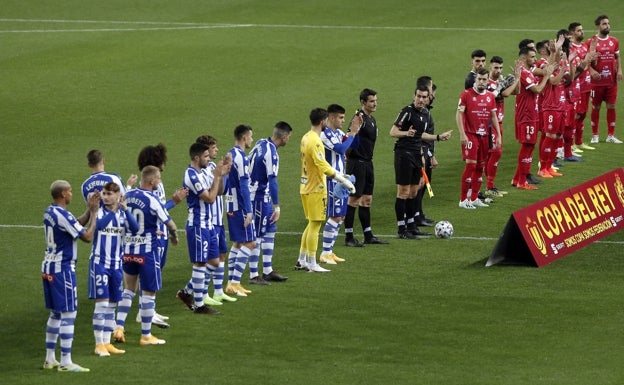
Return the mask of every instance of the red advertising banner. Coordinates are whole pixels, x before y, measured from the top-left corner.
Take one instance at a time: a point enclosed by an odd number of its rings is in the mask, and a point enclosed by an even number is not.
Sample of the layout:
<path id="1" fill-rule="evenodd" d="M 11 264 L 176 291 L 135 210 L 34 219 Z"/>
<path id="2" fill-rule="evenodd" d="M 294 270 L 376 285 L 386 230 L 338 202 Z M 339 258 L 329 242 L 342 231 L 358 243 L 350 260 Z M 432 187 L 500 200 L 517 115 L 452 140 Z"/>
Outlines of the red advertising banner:
<path id="1" fill-rule="evenodd" d="M 588 245 L 599 239 L 624 228 L 624 170 L 619 168 L 517 211 L 512 214 L 503 233 L 488 260 L 486 266 L 502 263 L 515 263 L 532 264 L 540 267 L 548 264 Z"/>

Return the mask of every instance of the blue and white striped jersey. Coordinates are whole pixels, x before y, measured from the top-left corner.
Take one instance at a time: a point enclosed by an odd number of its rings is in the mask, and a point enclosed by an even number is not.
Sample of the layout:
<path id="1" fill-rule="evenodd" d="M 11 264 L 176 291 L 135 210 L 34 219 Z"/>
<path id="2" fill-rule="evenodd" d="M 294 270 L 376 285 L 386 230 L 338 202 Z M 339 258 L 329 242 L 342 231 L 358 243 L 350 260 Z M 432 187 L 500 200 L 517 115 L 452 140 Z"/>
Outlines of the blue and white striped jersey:
<path id="1" fill-rule="evenodd" d="M 210 206 L 210 217 L 214 226 L 224 226 L 223 216 L 224 212 L 224 207 L 222 195 L 218 195 L 215 201 Z M 208 167 L 211 171 L 214 176 L 214 170 L 217 166 L 215 162 L 209 162 Z"/>
<path id="2" fill-rule="evenodd" d="M 45 210 L 43 220 L 46 243 L 46 247 L 44 259 L 42 263 L 42 273 L 49 274 L 60 273 L 61 271 L 68 270 L 74 271 L 77 257 L 77 239 L 86 231 L 83 227 L 71 213 L 64 208 L 55 204 L 52 204 Z"/>
<path id="3" fill-rule="evenodd" d="M 227 192 L 224 198 L 226 205 L 226 212 L 242 211 L 244 215 L 252 212 L 250 192 L 250 166 L 248 157 L 245 153 L 239 146 L 234 146 L 229 152 L 232 157 L 232 166 L 229 174 L 228 181 Z"/>
<path id="4" fill-rule="evenodd" d="M 125 185 L 118 174 L 108 173 L 103 171 L 94 173 L 88 178 L 84 181 L 81 187 L 83 197 L 86 203 L 88 194 L 96 190 L 101 191 L 104 185 L 109 182 L 113 182 L 117 184 L 120 188 L 121 195 L 125 195 L 126 191 Z"/>
<path id="5" fill-rule="evenodd" d="M 133 214 L 140 228 L 135 232 L 128 230 L 125 237 L 124 254 L 131 255 L 146 255 L 156 250 L 158 243 L 157 237 L 159 222 L 168 223 L 171 219 L 166 209 L 160 202 L 158 198 L 150 191 L 139 188 L 130 190 L 126 194 L 126 203 L 127 207 Z"/>
<path id="6" fill-rule="evenodd" d="M 273 197 L 277 198 L 278 195 L 276 191 L 272 193 L 270 190 L 271 186 L 269 183 L 269 177 L 277 177 L 279 170 L 279 158 L 277 148 L 270 138 L 267 138 L 259 140 L 250 152 L 248 157 L 250 162 L 250 191 L 252 200 L 264 197 L 266 198 Z M 273 201 L 274 205 L 280 202 Z M 273 188 L 276 188 L 276 183 Z"/>
<path id="7" fill-rule="evenodd" d="M 127 222 L 126 213 L 122 210 L 117 210 L 117 212 L 113 212 L 104 207 L 100 207 L 97 214 L 96 231 L 93 240 L 91 256 L 95 264 L 101 264 L 107 269 L 120 269 L 123 253 L 123 244 L 126 231 Z"/>
<path id="8" fill-rule="evenodd" d="M 345 173 L 345 155 L 346 151 L 351 145 L 354 139 L 353 136 L 348 136 L 340 129 L 333 130 L 326 126 L 323 131 L 321 131 L 320 137 L 325 149 L 325 156 L 328 163 L 336 170 L 341 173 Z"/>
<path id="9" fill-rule="evenodd" d="M 209 190 L 212 184 L 213 176 L 211 170 L 205 169 L 198 171 L 190 165 L 184 173 L 183 183 L 183 187 L 188 188 L 189 192 L 186 198 L 188 210 L 187 226 L 200 226 L 203 228 L 212 228 L 213 224 L 209 221 L 210 215 L 210 208 L 208 203 L 202 200 L 199 196 L 205 191 Z"/>

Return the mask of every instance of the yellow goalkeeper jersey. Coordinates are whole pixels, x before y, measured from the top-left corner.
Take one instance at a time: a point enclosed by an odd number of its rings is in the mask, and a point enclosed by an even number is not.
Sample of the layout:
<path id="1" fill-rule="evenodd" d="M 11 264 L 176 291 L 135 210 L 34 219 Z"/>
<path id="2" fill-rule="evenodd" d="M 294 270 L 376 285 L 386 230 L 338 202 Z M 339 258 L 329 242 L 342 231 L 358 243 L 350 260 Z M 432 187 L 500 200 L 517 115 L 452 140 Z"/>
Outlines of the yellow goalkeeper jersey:
<path id="1" fill-rule="evenodd" d="M 334 170 L 331 166 L 325 159 L 325 150 L 319 135 L 316 131 L 311 130 L 303 136 L 300 146 L 301 158 L 301 171 L 300 194 L 321 193 L 327 193 L 326 176 L 334 177 Z"/>

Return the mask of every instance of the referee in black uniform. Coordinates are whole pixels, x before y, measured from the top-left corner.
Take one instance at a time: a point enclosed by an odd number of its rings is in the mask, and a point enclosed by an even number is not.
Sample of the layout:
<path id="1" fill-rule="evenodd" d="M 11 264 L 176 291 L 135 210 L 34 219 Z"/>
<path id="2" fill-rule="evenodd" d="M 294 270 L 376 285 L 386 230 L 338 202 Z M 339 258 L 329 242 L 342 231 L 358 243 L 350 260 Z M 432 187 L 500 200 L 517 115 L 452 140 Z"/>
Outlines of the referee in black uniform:
<path id="1" fill-rule="evenodd" d="M 376 121 L 372 114 L 377 108 L 377 92 L 366 87 L 360 94 L 361 109 L 357 112 L 363 117 L 363 123 L 359 130 L 359 146 L 347 153 L 346 173 L 355 176 L 355 193 L 349 196 L 347 210 L 345 218 L 345 246 L 361 247 L 365 244 L 387 244 L 387 241 L 379 239 L 372 234 L 370 209 L 374 187 L 374 178 L 373 155 L 378 132 Z M 364 233 L 364 244 L 354 238 L 353 230 L 356 208 L 358 212 L 358 216 Z"/>
<path id="2" fill-rule="evenodd" d="M 447 141 L 451 135 L 451 130 L 439 135 L 426 133 L 430 120 L 429 110 L 425 107 L 429 104 L 429 86 L 420 83 L 415 90 L 413 103 L 403 108 L 394 123 L 390 131 L 390 135 L 397 139 L 394 150 L 395 181 L 397 185 L 397 196 L 395 202 L 395 211 L 398 229 L 398 237 L 402 239 L 416 239 L 420 232 L 413 223 L 413 219 L 415 212 L 415 196 L 425 183 L 421 178 L 422 168 L 424 164 L 422 141 Z M 407 219 L 410 219 L 410 228 L 407 227 Z"/>

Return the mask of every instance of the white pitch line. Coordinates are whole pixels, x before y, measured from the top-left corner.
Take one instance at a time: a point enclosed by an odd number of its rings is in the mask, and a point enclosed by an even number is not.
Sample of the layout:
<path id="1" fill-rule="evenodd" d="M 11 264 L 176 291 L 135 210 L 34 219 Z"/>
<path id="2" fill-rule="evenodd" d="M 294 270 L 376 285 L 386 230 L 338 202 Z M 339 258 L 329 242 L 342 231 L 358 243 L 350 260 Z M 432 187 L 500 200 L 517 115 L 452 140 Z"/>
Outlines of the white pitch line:
<path id="1" fill-rule="evenodd" d="M 19 19 L 0 18 L 0 23 L 25 23 L 44 24 L 48 23 L 63 24 L 110 24 L 133 25 L 160 25 L 164 27 L 128 28 L 97 28 L 53 29 L 0 30 L 0 33 L 61 33 L 84 32 L 128 32 L 172 30 L 212 29 L 227 28 L 253 28 L 316 29 L 349 30 L 427 31 L 462 31 L 491 32 L 521 32 L 525 33 L 530 32 L 549 33 L 551 29 L 524 29 L 502 28 L 479 28 L 457 27 L 424 27 L 390 26 L 317 25 L 258 24 L 252 23 L 237 24 L 217 23 L 166 22 L 142 21 L 101 21 L 95 20 Z M 621 31 L 611 31 L 616 33 Z"/>

